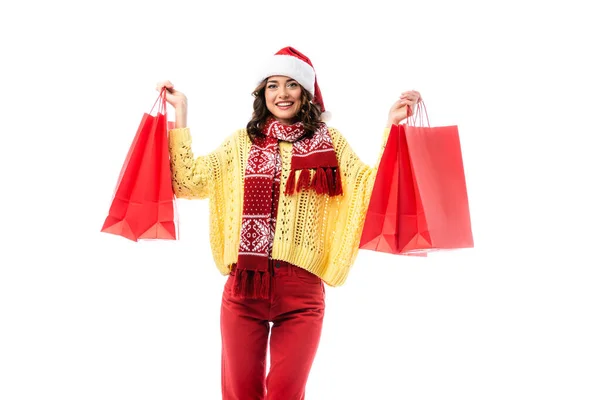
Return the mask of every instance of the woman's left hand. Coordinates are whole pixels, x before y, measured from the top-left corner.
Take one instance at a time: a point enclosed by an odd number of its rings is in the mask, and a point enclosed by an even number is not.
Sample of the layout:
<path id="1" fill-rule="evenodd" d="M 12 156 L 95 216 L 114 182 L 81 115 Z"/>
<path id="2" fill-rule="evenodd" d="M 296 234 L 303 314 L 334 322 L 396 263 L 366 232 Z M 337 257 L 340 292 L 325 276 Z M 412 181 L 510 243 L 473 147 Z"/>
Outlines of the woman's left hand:
<path id="1" fill-rule="evenodd" d="M 388 117 L 388 121 L 387 126 L 389 127 L 393 124 L 397 124 L 409 116 L 414 112 L 415 107 L 422 99 L 420 94 L 418 91 L 411 90 L 402 93 L 399 99 L 394 103 L 390 109 Z M 410 107 L 411 113 L 410 115 L 408 109 Z"/>

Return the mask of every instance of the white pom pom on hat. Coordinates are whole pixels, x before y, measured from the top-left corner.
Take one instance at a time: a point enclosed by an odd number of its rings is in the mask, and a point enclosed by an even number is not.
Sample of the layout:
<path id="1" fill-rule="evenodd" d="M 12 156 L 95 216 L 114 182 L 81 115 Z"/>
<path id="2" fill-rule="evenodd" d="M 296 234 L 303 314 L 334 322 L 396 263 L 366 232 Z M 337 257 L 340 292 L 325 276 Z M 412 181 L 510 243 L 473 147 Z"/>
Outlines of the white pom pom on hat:
<path id="1" fill-rule="evenodd" d="M 292 47 L 288 46 L 281 49 L 267 60 L 261 67 L 259 74 L 258 84 L 268 77 L 278 75 L 287 76 L 294 79 L 313 95 L 313 102 L 319 106 L 322 112 L 321 117 L 321 121 L 328 121 L 331 117 L 331 113 L 326 111 L 318 84 L 315 71 L 310 59 L 300 52 Z"/>

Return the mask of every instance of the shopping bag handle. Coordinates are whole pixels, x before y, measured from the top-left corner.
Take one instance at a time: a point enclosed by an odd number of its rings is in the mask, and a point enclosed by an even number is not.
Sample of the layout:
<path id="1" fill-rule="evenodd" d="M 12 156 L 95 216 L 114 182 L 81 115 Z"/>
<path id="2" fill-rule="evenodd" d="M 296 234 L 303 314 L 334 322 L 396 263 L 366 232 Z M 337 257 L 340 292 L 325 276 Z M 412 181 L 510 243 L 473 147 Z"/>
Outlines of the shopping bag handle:
<path id="1" fill-rule="evenodd" d="M 406 125 L 409 126 L 424 126 L 424 116 L 427 122 L 427 127 L 430 127 L 430 124 L 429 120 L 428 115 L 424 101 L 422 99 L 417 103 L 415 111 L 411 113 L 412 110 L 410 106 L 407 106 L 409 115 L 406 120 Z M 417 125 L 417 120 L 419 123 Z"/>
<path id="2" fill-rule="evenodd" d="M 150 115 L 159 101 L 160 99 L 161 101 L 157 110 L 157 113 L 161 113 L 166 115 L 166 89 L 164 86 L 161 90 L 159 95 L 151 109 L 149 113 Z"/>

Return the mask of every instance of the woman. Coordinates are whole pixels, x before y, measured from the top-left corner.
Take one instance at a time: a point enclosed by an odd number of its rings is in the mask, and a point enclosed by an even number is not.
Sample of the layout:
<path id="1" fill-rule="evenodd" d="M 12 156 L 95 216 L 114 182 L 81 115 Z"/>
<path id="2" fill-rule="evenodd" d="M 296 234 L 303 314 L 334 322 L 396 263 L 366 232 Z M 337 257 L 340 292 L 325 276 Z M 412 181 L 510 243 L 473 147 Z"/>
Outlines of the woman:
<path id="1" fill-rule="evenodd" d="M 176 110 L 175 128 L 169 134 L 173 187 L 177 198 L 210 198 L 210 238 L 214 261 L 222 275 L 229 275 L 223 291 L 221 314 L 222 351 L 222 399 L 304 399 L 305 386 L 319 343 L 325 307 L 325 283 L 331 286 L 342 286 L 356 256 L 364 219 L 377 169 L 362 163 L 339 132 L 321 121 L 327 116 L 312 64 L 306 56 L 291 47 L 285 47 L 275 54 L 264 65 L 254 93 L 253 115 L 246 128 L 235 131 L 215 152 L 197 158 L 192 154 L 190 132 L 187 126 L 187 98 L 168 81 L 158 83 L 156 90 L 167 89 L 167 100 Z M 392 105 L 383 139 L 385 144 L 390 127 L 404 119 L 421 97 L 417 91 L 407 91 Z M 266 358 L 270 330 L 270 369 L 267 377 Z"/>

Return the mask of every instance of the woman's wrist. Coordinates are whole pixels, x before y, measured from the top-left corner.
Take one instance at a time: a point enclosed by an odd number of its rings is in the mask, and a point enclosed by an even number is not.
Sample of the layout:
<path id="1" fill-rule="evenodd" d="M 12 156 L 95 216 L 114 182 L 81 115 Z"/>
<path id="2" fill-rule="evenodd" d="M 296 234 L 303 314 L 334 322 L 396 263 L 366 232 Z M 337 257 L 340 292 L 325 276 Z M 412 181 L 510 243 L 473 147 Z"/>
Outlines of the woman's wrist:
<path id="1" fill-rule="evenodd" d="M 175 112 L 176 116 L 175 121 L 175 128 L 183 128 L 187 127 L 187 103 L 183 102 L 175 108 Z"/>

